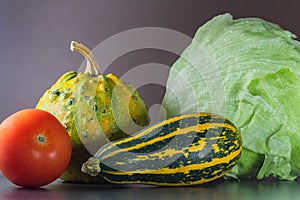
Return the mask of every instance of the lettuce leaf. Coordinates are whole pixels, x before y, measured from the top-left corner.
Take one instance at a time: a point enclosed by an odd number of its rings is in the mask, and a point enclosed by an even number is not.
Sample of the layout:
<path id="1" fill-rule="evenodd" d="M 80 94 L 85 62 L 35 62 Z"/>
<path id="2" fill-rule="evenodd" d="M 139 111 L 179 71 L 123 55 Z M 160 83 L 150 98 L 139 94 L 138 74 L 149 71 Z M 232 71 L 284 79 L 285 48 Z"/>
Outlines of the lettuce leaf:
<path id="1" fill-rule="evenodd" d="M 230 173 L 240 178 L 247 177 L 261 178 L 272 176 L 285 180 L 292 180 L 300 175 L 300 132 L 300 45 L 295 35 L 275 24 L 258 18 L 249 18 L 233 19 L 230 14 L 224 14 L 215 17 L 198 29 L 191 44 L 185 50 L 171 68 L 167 83 L 165 96 L 162 104 L 167 118 L 186 113 L 209 112 L 220 114 L 230 119 L 241 131 L 243 142 L 243 152 L 240 160 Z"/>

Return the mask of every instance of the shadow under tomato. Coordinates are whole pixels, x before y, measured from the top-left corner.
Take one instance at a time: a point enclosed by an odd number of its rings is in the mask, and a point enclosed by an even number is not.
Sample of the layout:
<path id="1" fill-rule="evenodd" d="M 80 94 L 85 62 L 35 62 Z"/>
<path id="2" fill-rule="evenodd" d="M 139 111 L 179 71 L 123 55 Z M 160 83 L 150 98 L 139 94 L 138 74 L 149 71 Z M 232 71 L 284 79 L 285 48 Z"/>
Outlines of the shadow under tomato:
<path id="1" fill-rule="evenodd" d="M 61 193 L 51 190 L 43 188 L 27 189 L 29 188 L 12 188 L 8 190 L 1 193 L 0 195 L 0 199 L 7 200 L 21 200 L 19 199 L 26 200 L 38 199 L 45 200 L 54 200 L 52 199 L 58 200 L 62 200 L 66 199 L 62 192 Z"/>

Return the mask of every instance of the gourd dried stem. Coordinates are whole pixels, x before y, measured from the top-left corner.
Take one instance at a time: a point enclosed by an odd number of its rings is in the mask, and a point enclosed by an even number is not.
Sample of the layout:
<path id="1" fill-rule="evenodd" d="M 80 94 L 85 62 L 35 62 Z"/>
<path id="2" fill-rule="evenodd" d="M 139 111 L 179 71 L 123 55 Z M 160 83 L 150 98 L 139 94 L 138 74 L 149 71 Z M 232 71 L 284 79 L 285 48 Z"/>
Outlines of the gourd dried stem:
<path id="1" fill-rule="evenodd" d="M 89 73 L 92 75 L 96 76 L 101 74 L 100 69 L 100 68 L 97 61 L 92 53 L 92 51 L 88 48 L 82 44 L 78 42 L 74 41 L 72 41 L 70 47 L 71 51 L 77 51 L 83 55 L 86 58 L 87 62 L 86 68 L 84 72 L 85 73 Z"/>
<path id="2" fill-rule="evenodd" d="M 100 160 L 94 157 L 90 157 L 85 163 L 83 163 L 81 170 L 81 171 L 90 175 L 91 176 L 97 176 L 100 172 L 101 171 L 100 164 Z"/>

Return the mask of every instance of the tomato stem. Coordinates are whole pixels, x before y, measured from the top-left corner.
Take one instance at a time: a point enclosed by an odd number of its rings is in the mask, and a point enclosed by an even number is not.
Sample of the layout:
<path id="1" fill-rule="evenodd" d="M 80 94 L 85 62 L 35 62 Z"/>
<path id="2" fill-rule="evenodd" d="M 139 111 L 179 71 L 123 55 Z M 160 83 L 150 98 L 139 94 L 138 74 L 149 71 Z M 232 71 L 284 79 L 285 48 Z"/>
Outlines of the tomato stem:
<path id="1" fill-rule="evenodd" d="M 84 72 L 96 76 L 101 74 L 100 69 L 100 68 L 97 61 L 92 52 L 89 48 L 78 42 L 74 41 L 72 41 L 70 47 L 71 51 L 77 51 L 83 55 L 86 58 L 87 62 L 86 68 Z"/>

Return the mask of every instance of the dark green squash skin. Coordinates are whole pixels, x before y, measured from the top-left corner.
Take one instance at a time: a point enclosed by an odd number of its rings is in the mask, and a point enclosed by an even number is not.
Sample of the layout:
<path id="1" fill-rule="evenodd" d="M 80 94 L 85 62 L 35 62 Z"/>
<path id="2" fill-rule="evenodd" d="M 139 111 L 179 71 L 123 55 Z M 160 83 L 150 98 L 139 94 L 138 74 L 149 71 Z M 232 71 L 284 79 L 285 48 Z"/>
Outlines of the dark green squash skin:
<path id="1" fill-rule="evenodd" d="M 141 129 L 149 124 L 147 109 L 144 102 L 139 95 L 130 84 L 124 84 L 115 76 L 111 74 L 106 76 L 102 75 L 94 76 L 88 73 L 68 72 L 61 76 L 52 87 L 46 91 L 37 104 L 36 108 L 48 111 L 54 115 L 66 128 L 72 140 L 72 156 L 69 166 L 60 178 L 63 180 L 71 182 L 84 182 L 88 183 L 99 182 L 104 182 L 101 179 L 89 176 L 81 172 L 80 168 L 84 162 L 106 143 L 125 137 Z M 111 103 L 117 99 L 117 103 Z M 113 98 L 113 94 L 118 97 Z M 123 90 L 119 93 L 117 90 Z M 132 124 L 134 120 L 134 127 Z"/>
<path id="2" fill-rule="evenodd" d="M 242 147 L 241 135 L 232 122 L 221 116 L 208 113 L 200 113 L 194 114 L 184 115 L 172 118 L 145 129 L 141 131 L 134 136 L 106 144 L 92 157 L 83 165 L 82 169 L 85 173 L 102 178 L 112 183 L 125 184 L 129 183 L 148 184 L 163 186 L 182 186 L 199 184 L 212 181 L 224 175 L 231 170 L 233 166 L 237 163 L 241 153 Z"/>

